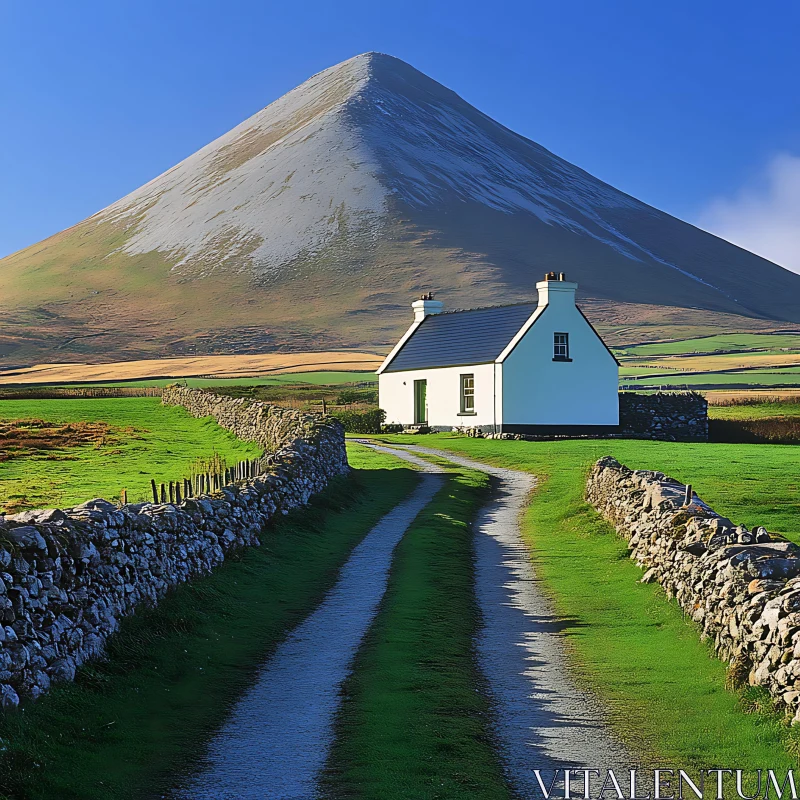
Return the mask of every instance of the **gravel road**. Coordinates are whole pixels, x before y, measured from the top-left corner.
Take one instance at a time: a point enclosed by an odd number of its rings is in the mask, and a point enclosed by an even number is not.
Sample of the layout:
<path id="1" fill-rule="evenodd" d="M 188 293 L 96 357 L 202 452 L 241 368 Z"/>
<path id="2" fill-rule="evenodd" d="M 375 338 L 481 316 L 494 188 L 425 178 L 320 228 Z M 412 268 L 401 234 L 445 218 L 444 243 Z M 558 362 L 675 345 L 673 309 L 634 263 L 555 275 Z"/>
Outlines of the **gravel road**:
<path id="1" fill-rule="evenodd" d="M 340 688 L 385 591 L 393 550 L 417 515 L 442 486 L 441 469 L 415 454 L 437 455 L 459 465 L 488 473 L 494 480 L 493 495 L 480 512 L 475 525 L 476 591 L 483 623 L 476 642 L 480 666 L 488 682 L 493 704 L 495 729 L 509 781 L 521 799 L 543 796 L 534 771 L 538 769 L 548 789 L 555 770 L 573 769 L 624 770 L 635 762 L 610 732 L 600 706 L 591 695 L 579 688 L 567 668 L 562 630 L 564 625 L 539 587 L 529 553 L 520 533 L 520 518 L 536 480 L 528 473 L 491 466 L 442 451 L 416 446 L 396 448 L 363 441 L 367 446 L 399 457 L 420 467 L 425 473 L 416 491 L 381 520 L 353 551 L 336 584 L 318 608 L 283 641 L 210 745 L 204 768 L 175 795 L 184 800 L 306 800 L 318 797 L 318 779 L 328 756 Z M 563 782 L 557 779 L 553 791 L 563 795 Z M 582 782 L 573 783 L 573 795 L 581 795 Z"/>
<path id="2" fill-rule="evenodd" d="M 317 784 L 331 745 L 334 717 L 338 706 L 340 689 L 361 641 L 373 619 L 386 587 L 393 551 L 410 524 L 444 483 L 437 474 L 425 474 L 411 496 L 388 513 L 353 550 L 335 585 L 318 608 L 287 636 L 266 664 L 252 687 L 234 707 L 230 716 L 210 745 L 203 769 L 174 794 L 186 800 L 307 800 L 318 796 Z"/>

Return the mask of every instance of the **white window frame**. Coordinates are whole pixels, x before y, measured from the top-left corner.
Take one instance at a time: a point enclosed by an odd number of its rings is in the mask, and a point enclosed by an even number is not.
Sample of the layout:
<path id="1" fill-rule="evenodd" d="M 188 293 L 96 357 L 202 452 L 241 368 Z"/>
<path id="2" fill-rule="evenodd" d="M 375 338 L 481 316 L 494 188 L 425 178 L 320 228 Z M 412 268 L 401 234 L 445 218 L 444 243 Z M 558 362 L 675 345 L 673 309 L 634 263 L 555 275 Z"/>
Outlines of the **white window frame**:
<path id="1" fill-rule="evenodd" d="M 569 352 L 569 334 L 566 332 L 554 332 L 553 337 L 553 361 L 569 361 L 571 360 Z"/>
<path id="2" fill-rule="evenodd" d="M 474 373 L 460 374 L 460 415 L 471 415 L 475 414 L 475 388 Z"/>

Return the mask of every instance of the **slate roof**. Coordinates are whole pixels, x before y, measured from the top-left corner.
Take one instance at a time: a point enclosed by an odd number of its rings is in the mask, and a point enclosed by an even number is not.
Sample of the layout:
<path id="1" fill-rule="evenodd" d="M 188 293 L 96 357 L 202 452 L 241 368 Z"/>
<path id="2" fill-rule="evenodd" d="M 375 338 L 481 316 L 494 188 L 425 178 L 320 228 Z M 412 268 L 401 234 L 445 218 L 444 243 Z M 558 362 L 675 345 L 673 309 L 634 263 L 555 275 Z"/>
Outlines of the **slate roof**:
<path id="1" fill-rule="evenodd" d="M 384 372 L 395 372 L 415 369 L 478 364 L 492 362 L 497 358 L 537 308 L 537 304 L 532 302 L 519 304 L 428 315 L 388 365 Z"/>

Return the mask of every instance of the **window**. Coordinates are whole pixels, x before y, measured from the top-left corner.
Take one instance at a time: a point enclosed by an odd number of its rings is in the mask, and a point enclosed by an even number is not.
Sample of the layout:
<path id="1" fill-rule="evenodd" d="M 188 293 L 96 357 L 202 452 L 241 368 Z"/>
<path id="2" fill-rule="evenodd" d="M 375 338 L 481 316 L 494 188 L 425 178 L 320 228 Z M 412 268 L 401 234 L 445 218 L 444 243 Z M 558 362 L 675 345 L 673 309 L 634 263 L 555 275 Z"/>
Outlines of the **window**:
<path id="1" fill-rule="evenodd" d="M 553 360 L 564 361 L 569 361 L 569 348 L 568 333 L 554 333 L 554 351 Z"/>
<path id="2" fill-rule="evenodd" d="M 474 374 L 463 374 L 460 376 L 461 396 L 461 414 L 475 414 L 474 399 Z"/>

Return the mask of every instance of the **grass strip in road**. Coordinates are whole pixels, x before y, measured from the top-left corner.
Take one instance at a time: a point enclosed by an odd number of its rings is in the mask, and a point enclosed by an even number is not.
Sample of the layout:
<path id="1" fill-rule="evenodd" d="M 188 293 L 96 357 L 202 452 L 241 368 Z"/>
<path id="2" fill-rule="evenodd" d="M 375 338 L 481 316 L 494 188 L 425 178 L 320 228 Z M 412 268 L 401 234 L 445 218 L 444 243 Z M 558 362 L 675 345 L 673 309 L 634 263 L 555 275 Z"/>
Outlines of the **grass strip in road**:
<path id="1" fill-rule="evenodd" d="M 569 623 L 564 632 L 578 672 L 606 703 L 616 729 L 638 750 L 664 767 L 689 768 L 796 769 L 800 730 L 788 728 L 774 712 L 765 691 L 749 689 L 737 693 L 726 689 L 727 665 L 716 659 L 709 644 L 700 640 L 698 627 L 684 616 L 677 603 L 668 601 L 658 584 L 639 584 L 642 572 L 628 557 L 627 543 L 584 501 L 586 472 L 593 461 L 608 453 L 634 468 L 659 469 L 695 483 L 700 494 L 720 512 L 753 525 L 754 508 L 762 524 L 784 530 L 800 521 L 796 507 L 780 500 L 792 497 L 800 452 L 791 446 L 690 444 L 629 441 L 522 442 L 481 440 L 438 435 L 382 438 L 448 450 L 500 466 L 525 470 L 539 476 L 539 486 L 524 519 L 523 533 L 530 544 L 536 570 L 559 612 Z"/>
<path id="2" fill-rule="evenodd" d="M 359 468 L 352 477 L 338 479 L 307 508 L 296 511 L 272 525 L 262 535 L 262 547 L 245 550 L 209 576 L 178 588 L 152 610 L 142 610 L 124 621 L 120 632 L 109 641 L 108 658 L 82 668 L 75 684 L 59 686 L 38 702 L 25 704 L 19 712 L 0 715 L 0 796 L 14 800 L 114 800 L 161 796 L 181 773 L 189 770 L 228 711 L 285 633 L 315 608 L 332 585 L 351 550 L 375 524 L 416 486 L 418 476 L 410 469 L 395 469 L 397 460 L 371 453 L 366 457 L 353 452 L 350 463 Z"/>
<path id="3" fill-rule="evenodd" d="M 325 781 L 332 796 L 373 800 L 418 800 L 467 797 L 485 800 L 509 797 L 489 729 L 489 705 L 477 667 L 473 645 L 480 614 L 474 596 L 472 531 L 469 524 L 487 495 L 488 479 L 484 473 L 460 470 L 448 474 L 445 486 L 412 525 L 396 549 L 387 590 L 377 616 L 356 657 L 353 671 L 344 688 L 344 701 L 337 720 L 336 738 Z"/>

